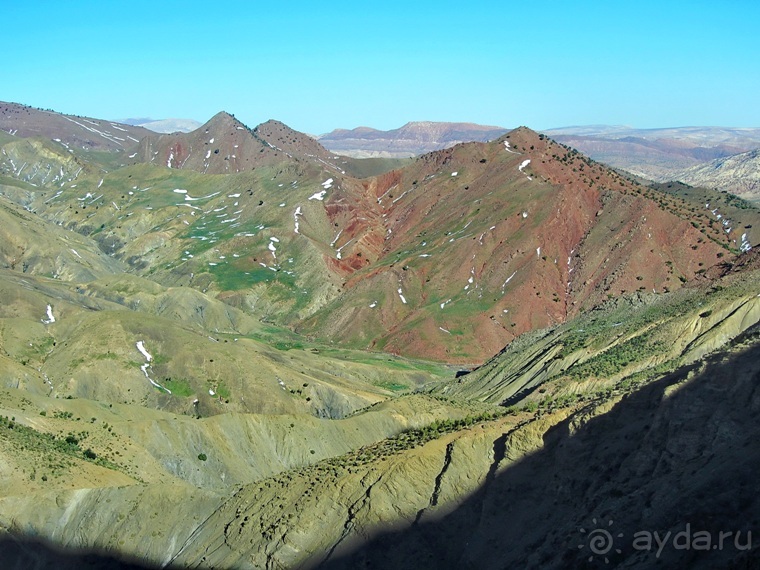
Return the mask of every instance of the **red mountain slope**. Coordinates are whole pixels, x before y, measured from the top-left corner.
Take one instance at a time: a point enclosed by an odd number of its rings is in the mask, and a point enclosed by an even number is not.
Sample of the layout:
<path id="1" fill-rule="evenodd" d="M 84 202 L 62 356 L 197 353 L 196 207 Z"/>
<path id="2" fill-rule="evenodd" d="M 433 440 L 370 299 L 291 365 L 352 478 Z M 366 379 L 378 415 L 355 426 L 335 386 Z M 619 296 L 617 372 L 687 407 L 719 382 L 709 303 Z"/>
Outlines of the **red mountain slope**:
<path id="1" fill-rule="evenodd" d="M 382 228 L 358 222 L 369 215 L 359 207 L 339 223 L 343 230 L 338 245 L 344 244 L 333 267 L 345 273 L 345 286 L 340 296 L 304 323 L 302 330 L 353 345 L 363 344 L 392 351 L 459 362 L 478 362 L 495 353 L 518 334 L 561 321 L 610 297 L 639 289 L 659 291 L 678 288 L 686 280 L 728 255 L 719 230 L 691 211 L 684 201 L 646 189 L 530 130 L 521 128 L 490 144 L 471 143 L 419 157 L 410 167 L 361 183 L 373 201 L 371 213 L 382 221 Z M 337 207 L 335 195 L 324 204 L 328 212 Z"/>

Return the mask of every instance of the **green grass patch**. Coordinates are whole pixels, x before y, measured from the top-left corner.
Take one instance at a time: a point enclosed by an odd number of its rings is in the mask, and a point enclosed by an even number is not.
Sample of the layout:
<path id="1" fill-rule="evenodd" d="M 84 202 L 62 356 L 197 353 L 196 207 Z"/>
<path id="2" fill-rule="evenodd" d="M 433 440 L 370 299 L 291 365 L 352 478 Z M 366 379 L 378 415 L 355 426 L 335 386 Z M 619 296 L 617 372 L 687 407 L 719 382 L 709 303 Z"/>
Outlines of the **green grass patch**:
<path id="1" fill-rule="evenodd" d="M 409 389 L 409 386 L 401 383 L 387 381 L 376 384 L 377 386 L 393 392 L 401 392 Z"/>
<path id="2" fill-rule="evenodd" d="M 92 356 L 93 361 L 94 360 L 119 360 L 119 356 L 115 353 L 107 352 L 108 353 L 103 353 Z"/>
<path id="3" fill-rule="evenodd" d="M 164 387 L 171 391 L 172 395 L 179 397 L 191 397 L 195 392 L 187 379 L 166 378 L 163 383 Z"/>
<path id="4" fill-rule="evenodd" d="M 365 178 L 375 176 L 397 169 L 401 168 L 413 162 L 414 158 L 387 158 L 374 157 L 361 159 L 351 158 L 347 159 L 344 165 L 346 171 L 352 176 L 359 178 Z"/>
<path id="5" fill-rule="evenodd" d="M 155 370 L 155 367 L 167 364 L 169 362 L 169 358 L 167 356 L 160 354 L 153 354 L 151 364 Z"/>
<path id="6" fill-rule="evenodd" d="M 231 393 L 229 388 L 222 382 L 220 382 L 217 387 L 216 391 L 218 395 L 224 399 L 228 399 L 231 397 Z"/>
<path id="7" fill-rule="evenodd" d="M 217 284 L 222 290 L 229 291 L 243 290 L 260 283 L 279 283 L 290 289 L 295 287 L 295 277 L 287 274 L 283 271 L 274 271 L 257 265 L 253 267 L 247 268 L 241 267 L 241 263 L 225 263 L 214 266 L 209 266 L 208 270 L 213 276 Z M 290 293 L 281 293 L 288 297 Z"/>
<path id="8" fill-rule="evenodd" d="M 297 349 L 305 349 L 305 344 L 298 342 L 294 342 L 282 340 L 278 340 L 280 341 L 275 341 L 270 345 L 278 350 L 285 351 Z"/>
<path id="9" fill-rule="evenodd" d="M 386 353 L 378 352 L 377 353 L 365 351 L 327 347 L 320 350 L 320 353 L 324 356 L 355 363 L 359 363 L 397 371 L 412 372 L 424 372 L 437 377 L 441 377 L 450 376 L 451 373 L 447 365 L 430 361 L 416 360 L 393 356 Z"/>

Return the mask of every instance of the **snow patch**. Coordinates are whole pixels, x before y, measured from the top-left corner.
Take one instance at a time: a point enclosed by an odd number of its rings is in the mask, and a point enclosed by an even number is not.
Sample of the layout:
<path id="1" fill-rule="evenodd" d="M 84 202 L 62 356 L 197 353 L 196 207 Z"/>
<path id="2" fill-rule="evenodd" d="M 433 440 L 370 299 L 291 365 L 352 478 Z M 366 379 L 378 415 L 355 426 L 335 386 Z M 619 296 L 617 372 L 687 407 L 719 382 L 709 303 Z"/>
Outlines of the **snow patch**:
<path id="1" fill-rule="evenodd" d="M 343 249 L 353 241 L 353 237 L 339 248 L 337 250 L 337 259 L 342 259 L 341 249 L 342 250 Z"/>
<path id="2" fill-rule="evenodd" d="M 750 244 L 747 239 L 747 234 L 746 232 L 742 234 L 741 239 L 740 252 L 745 253 L 751 250 L 753 248 Z"/>
<path id="3" fill-rule="evenodd" d="M 505 150 L 508 152 L 515 154 L 519 154 L 519 153 L 511 149 L 509 141 L 505 140 L 502 142 L 504 142 Z"/>
<path id="4" fill-rule="evenodd" d="M 502 286 L 502 291 L 506 286 L 512 279 L 516 274 L 516 271 L 506 279 Z"/>
<path id="5" fill-rule="evenodd" d="M 47 325 L 56 322 L 56 320 L 53 314 L 51 305 L 49 303 L 47 306 L 47 319 L 43 319 L 42 322 Z"/>
<path id="6" fill-rule="evenodd" d="M 294 218 L 295 224 L 294 229 L 294 233 L 299 234 L 299 222 L 298 217 L 302 215 L 301 206 L 298 206 L 294 213 Z"/>
<path id="7" fill-rule="evenodd" d="M 144 341 L 141 340 L 136 343 L 136 346 L 139 352 L 145 357 L 148 362 L 151 362 L 153 357 L 150 353 L 149 354 L 146 348 L 145 349 Z"/>
<path id="8" fill-rule="evenodd" d="M 518 166 L 518 170 L 522 173 L 525 174 L 528 179 L 528 180 L 532 180 L 532 176 L 531 178 L 527 173 L 525 173 L 523 169 L 529 165 L 531 161 L 530 159 L 526 159 Z"/>

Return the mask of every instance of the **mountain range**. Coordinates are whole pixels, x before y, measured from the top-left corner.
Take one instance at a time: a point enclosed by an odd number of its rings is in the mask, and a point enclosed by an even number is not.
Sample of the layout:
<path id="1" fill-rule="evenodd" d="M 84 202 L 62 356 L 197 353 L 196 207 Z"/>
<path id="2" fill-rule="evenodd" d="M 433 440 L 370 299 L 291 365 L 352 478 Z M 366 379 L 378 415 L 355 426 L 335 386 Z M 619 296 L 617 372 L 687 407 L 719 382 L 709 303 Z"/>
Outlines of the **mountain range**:
<path id="1" fill-rule="evenodd" d="M 760 146 L 760 129 L 745 128 L 701 127 L 638 129 L 623 126 L 591 125 L 550 129 L 543 132 L 554 140 L 565 144 L 602 163 L 650 181 L 665 182 L 676 180 L 696 186 L 709 186 L 755 201 L 759 199 L 756 189 L 759 169 L 756 163 L 756 151 Z M 506 133 L 508 129 L 464 123 L 411 122 L 398 129 L 384 131 L 366 127 L 351 129 L 338 129 L 316 138 L 334 153 L 358 158 L 375 157 L 406 158 L 451 147 L 462 142 L 488 142 Z"/>
<path id="2" fill-rule="evenodd" d="M 510 130 L 501 127 L 487 126 L 470 123 L 458 123 L 421 121 L 419 122 L 410 122 L 397 129 L 384 131 L 366 127 L 360 127 L 352 129 L 337 129 L 316 138 L 321 144 L 333 152 L 357 158 L 379 157 L 392 158 L 407 158 L 430 152 L 447 148 L 463 142 L 486 142 L 497 138 Z"/>
<path id="3" fill-rule="evenodd" d="M 569 127 L 544 131 L 547 135 L 576 149 L 605 164 L 657 182 L 677 180 L 698 185 L 706 183 L 734 193 L 739 193 L 747 199 L 758 199 L 755 192 L 744 193 L 745 182 L 721 184 L 720 176 L 712 182 L 695 178 L 693 172 L 703 167 L 714 170 L 719 168 L 727 158 L 760 148 L 760 128 L 697 127 L 642 129 L 599 125 L 599 126 Z M 756 172 L 747 168 L 724 175 L 732 180 L 743 179 L 747 171 Z M 742 161 L 741 156 L 737 156 L 732 162 Z"/>
<path id="4" fill-rule="evenodd" d="M 405 167 L 360 180 L 349 175 L 356 160 L 330 154 L 314 140 L 272 120 L 251 130 L 230 115 L 222 112 L 194 132 L 168 135 L 147 134 L 131 149 L 118 153 L 125 166 L 108 172 L 91 157 L 75 158 L 65 151 L 41 164 L 24 154 L 25 142 L 5 145 L 5 171 L 27 183 L 43 184 L 43 173 L 68 174 L 62 183 L 51 174 L 55 190 L 17 189 L 18 203 L 43 217 L 95 240 L 109 256 L 166 286 L 182 285 L 209 292 L 242 311 L 257 313 L 310 337 L 359 349 L 379 349 L 401 355 L 475 365 L 523 332 L 558 323 L 608 298 L 628 292 L 673 290 L 724 255 L 754 241 L 749 226 L 756 222 L 754 209 L 716 211 L 639 185 L 530 130 L 520 128 L 491 143 L 468 143 L 418 158 Z"/>
<path id="5" fill-rule="evenodd" d="M 148 118 L 132 118 L 119 121 L 130 125 L 139 126 L 155 132 L 166 134 L 177 132 L 191 132 L 201 126 L 200 122 L 190 119 L 171 118 L 167 119 L 155 120 Z"/>
<path id="6" fill-rule="evenodd" d="M 760 145 L 760 129 L 713 127 L 697 127 L 638 129 L 622 126 L 590 125 L 552 129 L 543 132 L 555 140 L 565 143 L 600 162 L 655 182 L 680 181 L 696 186 L 708 186 L 735 194 L 752 201 L 758 201 L 756 152 Z M 419 121 L 408 123 L 400 128 L 386 131 L 365 127 L 335 130 L 315 138 L 333 153 L 355 158 L 401 159 L 451 147 L 462 142 L 488 142 L 506 133 L 509 129 L 465 123 Z M 144 127 L 163 134 L 192 132 L 202 125 L 196 121 L 184 119 L 168 119 L 157 121 L 143 118 L 123 120 L 127 124 Z M 363 166 L 370 169 L 358 174 L 371 173 L 393 163 L 383 162 L 373 166 L 368 162 Z"/>
<path id="7" fill-rule="evenodd" d="M 136 126 L 0 103 L 0 260 L 0 558 L 10 567 L 145 567 L 291 568 L 575 566 L 589 562 L 584 529 L 593 517 L 609 517 L 628 536 L 643 526 L 675 531 L 688 521 L 717 530 L 733 523 L 741 504 L 751 513 L 736 530 L 753 529 L 756 418 L 760 264 L 756 248 L 759 208 L 729 193 L 671 182 L 645 185 L 525 126 L 407 159 L 346 157 L 275 120 L 251 128 L 223 111 L 193 131 L 160 134 Z M 749 564 L 754 553 L 728 548 L 703 559 L 705 567 Z M 628 546 L 611 558 L 622 566 L 646 566 L 647 553 Z M 665 552 L 664 564 L 683 564 L 680 550 Z"/>

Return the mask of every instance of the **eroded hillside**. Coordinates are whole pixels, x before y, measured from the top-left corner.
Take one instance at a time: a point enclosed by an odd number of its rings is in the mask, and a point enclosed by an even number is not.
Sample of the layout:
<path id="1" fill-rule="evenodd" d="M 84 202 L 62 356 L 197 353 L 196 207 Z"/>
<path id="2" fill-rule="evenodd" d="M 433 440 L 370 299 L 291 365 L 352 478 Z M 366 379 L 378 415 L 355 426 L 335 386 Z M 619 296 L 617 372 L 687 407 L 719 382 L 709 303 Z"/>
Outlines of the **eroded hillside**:
<path id="1" fill-rule="evenodd" d="M 132 165 L 120 167 L 87 162 L 74 177 L 39 184 L 18 176 L 6 180 L 2 193 L 31 213 L 93 239 L 102 252 L 126 265 L 126 271 L 171 287 L 191 287 L 248 314 L 321 341 L 461 364 L 479 364 L 524 332 L 560 323 L 610 297 L 634 291 L 669 292 L 714 264 L 752 246 L 752 229 L 735 227 L 738 222 L 674 195 L 643 187 L 524 127 L 490 143 L 471 143 L 425 155 L 402 168 L 362 180 L 350 176 L 351 164 L 323 149 L 317 142 L 273 120 L 251 129 L 222 112 L 194 132 L 143 137 Z"/>
<path id="2" fill-rule="evenodd" d="M 759 462 L 752 443 L 756 438 L 760 262 L 751 233 L 759 213 L 742 201 L 700 189 L 644 187 L 527 128 L 518 129 L 491 143 L 471 143 L 425 155 L 400 168 L 359 180 L 350 174 L 360 168 L 274 120 L 251 130 L 223 113 L 193 133 L 145 137 L 133 154 L 81 152 L 52 140 L 2 135 L 0 194 L 0 562 L 9 567 L 80 568 L 84 565 L 196 568 L 434 568 L 569 567 L 588 563 L 588 521 L 613 520 L 624 537 L 644 527 L 678 532 L 684 525 L 745 531 L 758 525 L 752 481 Z M 660 559 L 671 566 L 748 566 L 753 554 L 737 548 L 686 561 L 675 548 Z M 650 564 L 652 553 L 621 543 L 608 562 L 623 567 Z M 480 364 L 465 375 L 445 363 Z M 33 157 L 33 169 L 16 160 Z M 747 513 L 738 527 L 732 514 Z"/>
<path id="3" fill-rule="evenodd" d="M 553 401 L 500 413 L 470 412 L 470 416 L 434 422 L 344 454 L 269 476 L 251 483 L 229 486 L 208 480 L 215 490 L 163 483 L 133 483 L 73 491 L 62 489 L 2 498 L 3 526 L 21 541 L 25 534 L 50 537 L 64 547 L 114 554 L 117 542 L 124 557 L 137 556 L 147 564 L 227 568 L 365 568 L 374 567 L 425 568 L 500 568 L 509 565 L 561 568 L 588 563 L 590 542 L 584 531 L 614 521 L 617 549 L 608 553 L 610 567 L 645 566 L 658 559 L 677 566 L 685 562 L 682 549 L 647 550 L 632 542 L 633 534 L 643 528 L 676 534 L 688 525 L 710 533 L 726 528 L 744 533 L 738 546 L 745 546 L 747 533 L 758 524 L 752 482 L 759 460 L 752 444 L 757 435 L 757 333 L 750 331 L 716 353 L 637 385 L 624 383 L 581 393 L 574 399 Z M 749 564 L 753 552 L 734 547 L 702 553 L 688 560 L 694 568 Z M 45 550 L 23 553 L 20 560 L 44 561 Z M 21 405 L 36 414 L 34 400 Z M 113 424 L 117 435 L 127 426 Z M 747 512 L 747 517 L 735 519 L 735 512 Z M 743 426 L 728 433 L 726 425 Z"/>

